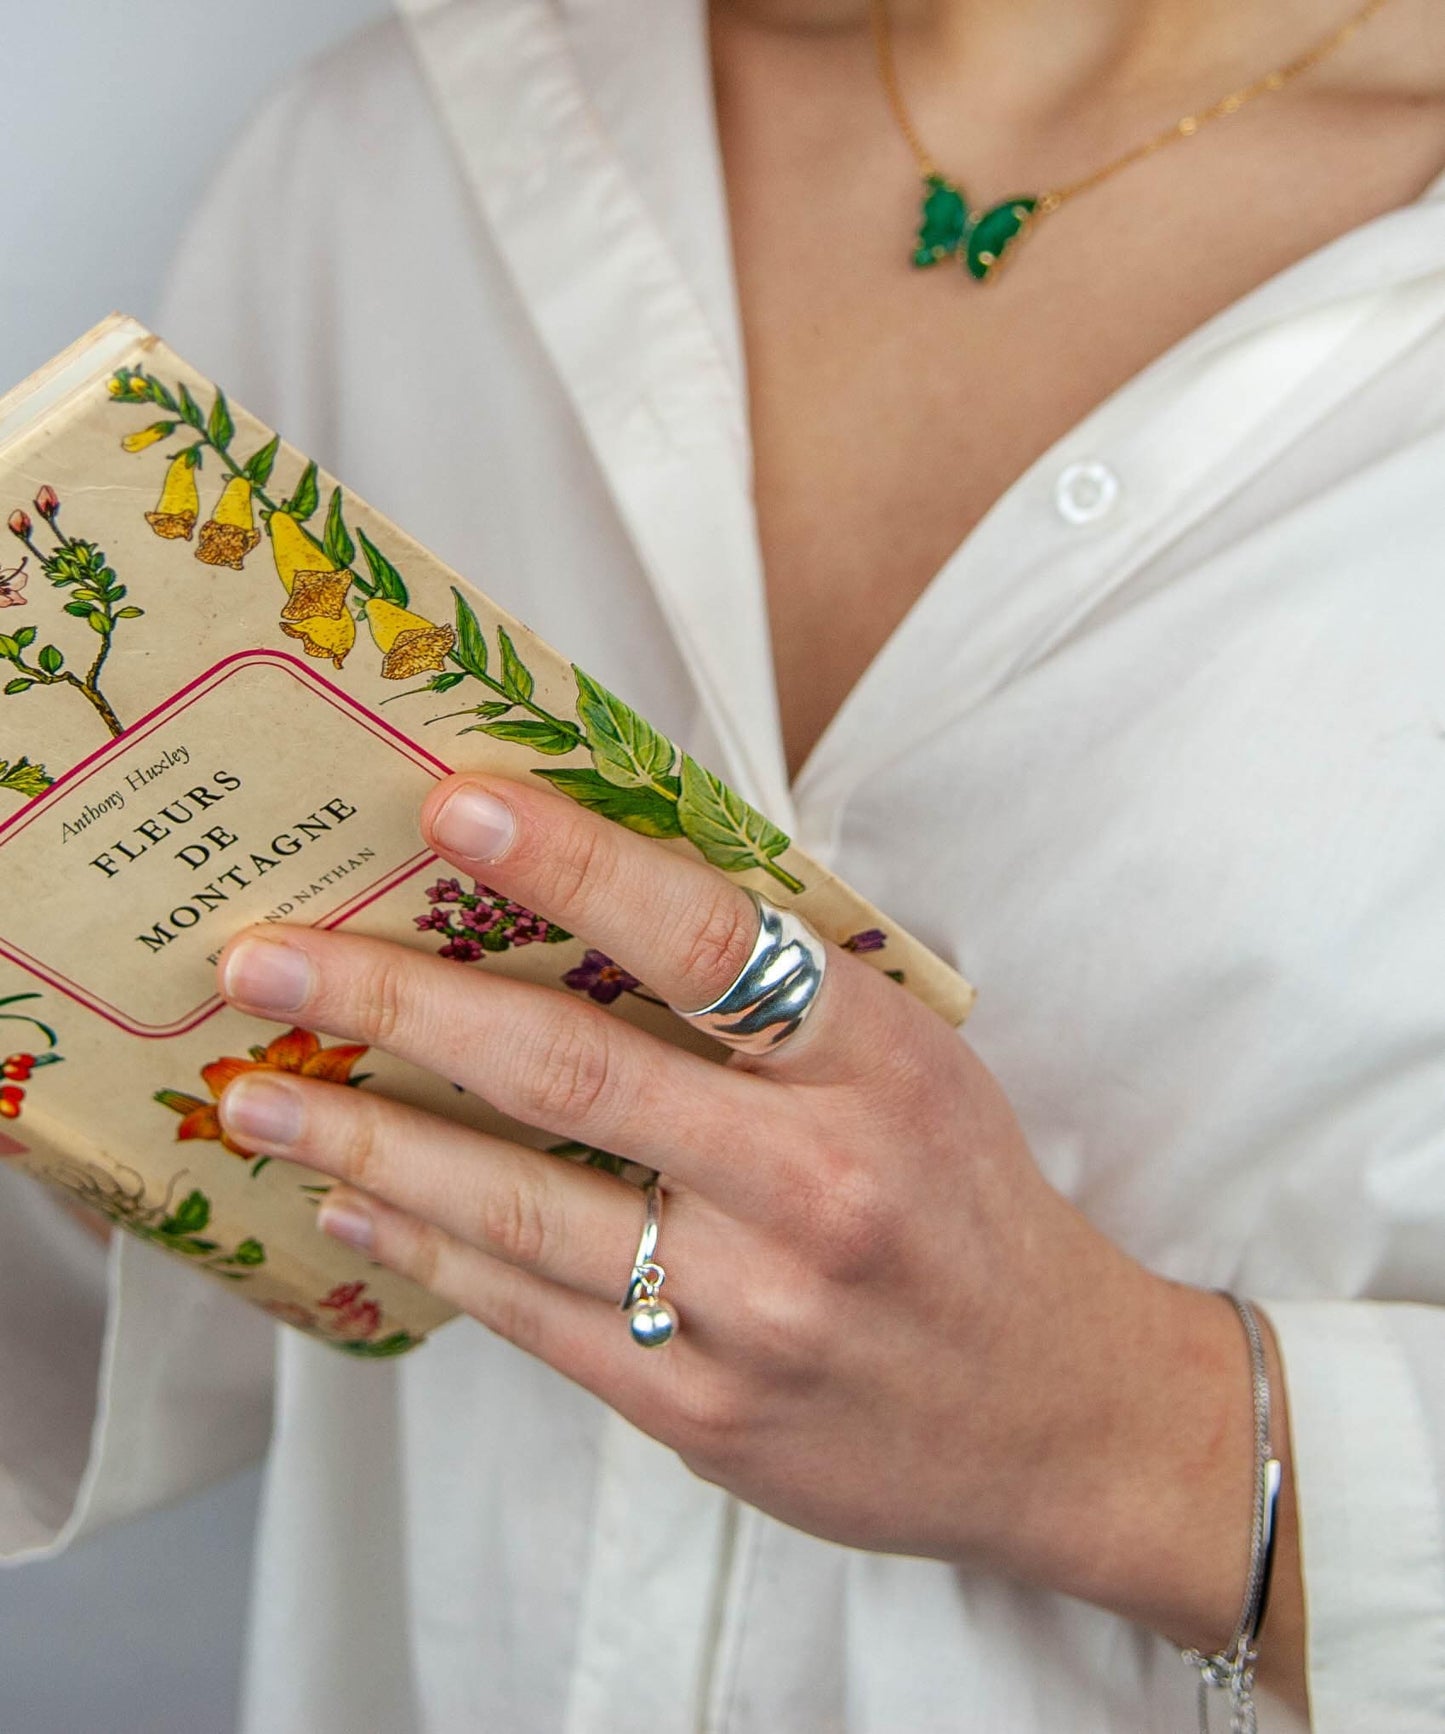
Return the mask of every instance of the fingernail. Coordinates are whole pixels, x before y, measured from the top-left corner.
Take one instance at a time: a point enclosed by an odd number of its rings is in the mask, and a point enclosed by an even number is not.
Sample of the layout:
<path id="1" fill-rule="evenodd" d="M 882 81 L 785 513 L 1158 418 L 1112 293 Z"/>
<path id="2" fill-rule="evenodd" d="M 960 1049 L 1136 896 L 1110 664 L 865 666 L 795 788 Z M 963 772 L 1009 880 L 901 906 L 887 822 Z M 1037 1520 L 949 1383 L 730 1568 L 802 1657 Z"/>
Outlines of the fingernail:
<path id="1" fill-rule="evenodd" d="M 298 1093 L 288 1083 L 253 1074 L 238 1078 L 225 1089 L 219 1104 L 219 1116 L 224 1130 L 245 1140 L 275 1146 L 289 1146 L 299 1138 L 303 1120 L 303 1106 Z"/>
<path id="2" fill-rule="evenodd" d="M 515 820 L 510 808 L 501 800 L 473 786 L 463 785 L 446 800 L 432 825 L 433 836 L 446 855 L 491 862 L 506 852 L 515 835 Z"/>
<path id="3" fill-rule="evenodd" d="M 348 1202 L 328 1202 L 319 1207 L 317 1218 L 318 1227 L 334 1238 L 363 1251 L 371 1250 L 373 1238 L 373 1222 L 369 1213 L 359 1206 Z"/>
<path id="4" fill-rule="evenodd" d="M 223 976 L 223 989 L 227 998 L 261 1011 L 291 1012 L 301 1008 L 313 987 L 313 969 L 308 956 L 302 951 L 283 942 L 248 938 L 240 943 L 227 959 Z"/>

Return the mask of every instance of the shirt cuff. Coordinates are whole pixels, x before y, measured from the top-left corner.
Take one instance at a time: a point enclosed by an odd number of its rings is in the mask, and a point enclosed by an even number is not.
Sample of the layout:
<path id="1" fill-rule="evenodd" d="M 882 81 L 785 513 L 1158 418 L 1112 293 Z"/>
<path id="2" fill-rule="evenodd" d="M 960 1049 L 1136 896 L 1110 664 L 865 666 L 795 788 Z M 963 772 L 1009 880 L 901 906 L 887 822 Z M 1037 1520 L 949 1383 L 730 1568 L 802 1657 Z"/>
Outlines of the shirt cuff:
<path id="1" fill-rule="evenodd" d="M 237 1295 L 121 1229 L 106 1248 L 93 1240 L 33 1180 L 6 1174 L 0 1201 L 0 1567 L 53 1559 L 84 1536 L 176 1502 L 256 1462 L 268 1448 L 272 1416 L 276 1323 Z"/>
<path id="2" fill-rule="evenodd" d="M 1261 1302 L 1279 1341 L 1290 1423 L 1306 1617 L 1306 1666 L 1313 1734 L 1440 1734 L 1445 1704 L 1445 1434 L 1445 1309 L 1366 1301 Z"/>

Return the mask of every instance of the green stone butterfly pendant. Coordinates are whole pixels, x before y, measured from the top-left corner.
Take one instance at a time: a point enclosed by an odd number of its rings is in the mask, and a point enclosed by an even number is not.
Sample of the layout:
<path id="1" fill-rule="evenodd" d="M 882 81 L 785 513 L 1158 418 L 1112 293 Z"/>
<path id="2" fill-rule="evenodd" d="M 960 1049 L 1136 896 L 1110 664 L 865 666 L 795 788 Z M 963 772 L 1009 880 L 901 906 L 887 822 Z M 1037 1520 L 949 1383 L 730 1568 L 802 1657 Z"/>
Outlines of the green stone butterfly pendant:
<path id="1" fill-rule="evenodd" d="M 930 266 L 956 254 L 972 278 L 985 283 L 1028 228 L 1041 202 L 1033 197 L 1014 197 L 986 210 L 970 211 L 962 190 L 937 173 L 925 176 L 922 212 L 913 262 L 918 267 Z"/>

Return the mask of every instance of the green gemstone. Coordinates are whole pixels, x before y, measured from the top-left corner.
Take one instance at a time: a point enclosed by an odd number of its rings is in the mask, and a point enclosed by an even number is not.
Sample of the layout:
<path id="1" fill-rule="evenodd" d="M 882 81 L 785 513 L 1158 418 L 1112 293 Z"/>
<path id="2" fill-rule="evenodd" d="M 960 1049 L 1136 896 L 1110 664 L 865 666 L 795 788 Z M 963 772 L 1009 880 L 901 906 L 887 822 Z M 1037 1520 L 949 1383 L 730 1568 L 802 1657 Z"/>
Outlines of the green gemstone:
<path id="1" fill-rule="evenodd" d="M 962 240 L 968 221 L 967 205 L 961 190 L 939 175 L 926 176 L 919 232 L 913 262 L 919 266 L 933 265 L 956 251 Z"/>
<path id="2" fill-rule="evenodd" d="M 1025 228 L 1038 202 L 1033 198 L 1016 198 L 1005 201 L 979 216 L 968 226 L 963 254 L 966 267 L 975 279 L 982 281 L 988 277 Z"/>

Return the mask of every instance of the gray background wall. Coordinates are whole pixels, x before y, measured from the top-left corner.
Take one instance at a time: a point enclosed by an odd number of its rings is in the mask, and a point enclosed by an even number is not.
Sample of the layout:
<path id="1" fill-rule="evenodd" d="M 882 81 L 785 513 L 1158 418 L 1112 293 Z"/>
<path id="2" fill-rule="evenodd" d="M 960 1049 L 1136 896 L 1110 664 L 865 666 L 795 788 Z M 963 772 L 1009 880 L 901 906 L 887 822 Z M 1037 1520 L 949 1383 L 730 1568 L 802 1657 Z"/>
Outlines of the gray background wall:
<path id="1" fill-rule="evenodd" d="M 0 125 L 0 393 L 113 308 L 153 317 L 165 262 L 188 211 L 246 114 L 296 65 L 388 9 L 388 0 L 67 0 L 0 0 L 0 62 L 6 67 Z M 233 1734 L 258 1476 L 247 1473 L 171 1511 L 94 1538 L 54 1562 L 0 1574 L 0 1734 Z"/>

